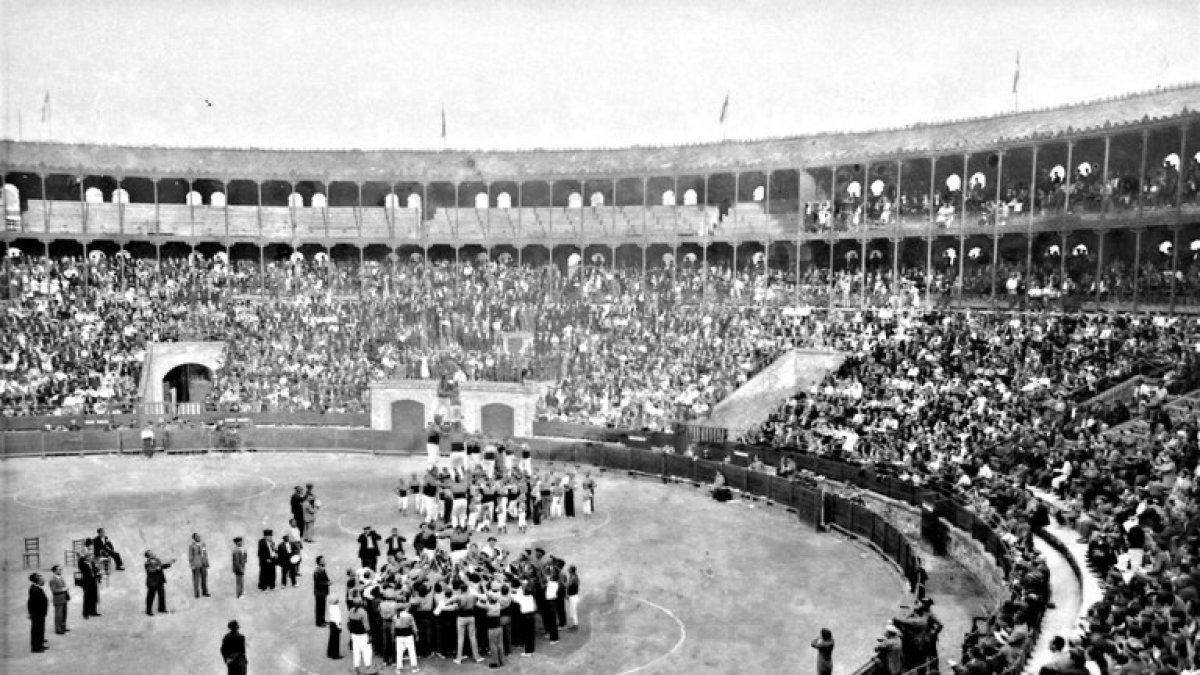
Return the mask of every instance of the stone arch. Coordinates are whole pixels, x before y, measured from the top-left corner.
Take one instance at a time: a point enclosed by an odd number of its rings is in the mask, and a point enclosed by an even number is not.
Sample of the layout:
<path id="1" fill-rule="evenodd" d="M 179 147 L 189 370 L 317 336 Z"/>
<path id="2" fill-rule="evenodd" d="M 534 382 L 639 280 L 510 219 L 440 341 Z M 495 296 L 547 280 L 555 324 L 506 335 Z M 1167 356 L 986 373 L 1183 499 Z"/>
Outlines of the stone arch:
<path id="1" fill-rule="evenodd" d="M 676 198 L 675 194 L 673 190 L 665 190 L 662 196 L 662 206 L 676 206 Z"/>
<path id="2" fill-rule="evenodd" d="M 511 406 L 501 403 L 489 403 L 480 408 L 480 429 L 483 434 L 494 438 L 507 438 L 513 436 L 514 426 L 514 410 Z"/>
<path id="3" fill-rule="evenodd" d="M 590 201 L 590 206 L 595 207 L 603 207 L 605 204 L 605 195 L 601 192 L 597 191 L 591 194 Z"/>
<path id="4" fill-rule="evenodd" d="M 104 203 L 104 198 L 103 193 L 99 188 L 93 187 L 85 189 L 84 201 L 87 203 Z"/>
<path id="5" fill-rule="evenodd" d="M 474 209 L 485 209 L 489 208 L 490 202 L 488 193 L 485 191 L 481 191 L 476 194 L 474 200 Z"/>
<path id="6" fill-rule="evenodd" d="M 312 208 L 327 208 L 327 198 L 323 193 L 317 192 L 310 197 L 310 204 Z"/>
<path id="7" fill-rule="evenodd" d="M 688 189 L 683 196 L 683 206 L 696 206 L 698 203 L 698 192 L 694 189 Z"/>
<path id="8" fill-rule="evenodd" d="M 511 196 L 508 192 L 502 192 L 497 195 L 496 202 L 496 207 L 499 209 L 512 209 Z"/>
<path id="9" fill-rule="evenodd" d="M 169 373 L 178 367 L 187 364 L 203 367 L 212 373 L 218 372 L 224 362 L 225 343 L 221 342 L 175 342 L 173 343 L 151 343 L 147 345 L 143 366 L 143 373 L 139 389 L 143 403 L 161 403 L 165 402 L 163 383 Z"/>
<path id="10" fill-rule="evenodd" d="M 160 382 L 163 392 L 163 400 L 167 402 L 200 404 L 204 403 L 212 387 L 213 377 L 213 370 L 202 364 L 190 362 L 186 362 L 175 366 L 166 372 Z"/>
<path id="11" fill-rule="evenodd" d="M 227 202 L 226 193 L 219 191 L 213 191 L 209 197 L 209 202 L 210 206 L 215 207 L 222 208 L 226 206 Z"/>
<path id="12" fill-rule="evenodd" d="M 578 209 L 582 208 L 582 195 L 578 192 L 571 192 L 568 196 L 568 208 L 574 209 Z"/>
<path id="13" fill-rule="evenodd" d="M 20 190 L 14 185 L 6 182 L 3 187 L 4 191 L 4 200 L 6 213 L 10 215 L 17 214 L 19 219 L 20 205 Z"/>

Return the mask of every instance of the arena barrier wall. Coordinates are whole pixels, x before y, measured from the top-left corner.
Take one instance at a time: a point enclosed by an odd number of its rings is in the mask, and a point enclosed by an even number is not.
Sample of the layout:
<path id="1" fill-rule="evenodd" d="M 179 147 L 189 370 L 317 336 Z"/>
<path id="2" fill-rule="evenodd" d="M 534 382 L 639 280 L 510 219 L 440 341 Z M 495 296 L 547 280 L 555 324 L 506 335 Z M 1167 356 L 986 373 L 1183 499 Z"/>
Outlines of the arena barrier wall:
<path id="1" fill-rule="evenodd" d="M 529 441 L 539 460 L 589 464 L 605 469 L 655 477 L 665 482 L 690 482 L 697 486 L 713 483 L 720 474 L 728 487 L 748 498 L 764 499 L 792 510 L 800 520 L 817 528 L 834 526 L 858 536 L 895 564 L 914 593 L 925 577 L 919 556 L 906 536 L 889 521 L 866 506 L 823 489 L 816 480 L 801 475 L 787 479 L 743 466 L 731 460 L 748 458 L 749 453 L 726 445 L 724 457 L 697 458 L 614 443 L 542 438 Z M 239 429 L 234 443 L 219 429 L 203 427 L 168 430 L 156 437 L 156 448 L 169 453 L 188 453 L 225 451 L 352 452 L 392 455 L 414 454 L 400 447 L 400 439 L 396 433 L 359 428 L 257 427 Z M 793 458 L 799 468 L 916 506 L 932 506 L 940 517 L 981 542 L 1008 576 L 1012 566 L 1007 546 L 991 525 L 938 488 L 920 487 L 879 475 L 867 467 L 791 451 L 756 447 L 754 454 L 765 461 L 764 452 L 782 452 Z M 14 431 L 0 434 L 0 457 L 100 454 L 132 454 L 141 452 L 140 432 L 134 429 L 114 430 L 90 429 L 70 432 Z M 855 670 L 855 675 L 864 675 L 877 669 L 875 659 Z M 928 664 L 905 664 L 912 672 L 929 668 Z"/>

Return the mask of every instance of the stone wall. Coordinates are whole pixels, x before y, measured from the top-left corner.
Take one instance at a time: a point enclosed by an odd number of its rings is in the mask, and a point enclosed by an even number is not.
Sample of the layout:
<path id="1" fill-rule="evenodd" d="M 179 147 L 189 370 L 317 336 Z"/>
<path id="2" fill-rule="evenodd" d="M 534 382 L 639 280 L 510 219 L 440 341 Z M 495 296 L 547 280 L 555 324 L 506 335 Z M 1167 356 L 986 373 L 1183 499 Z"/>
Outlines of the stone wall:
<path id="1" fill-rule="evenodd" d="M 140 385 L 141 402 L 152 404 L 163 403 L 162 380 L 174 367 L 189 363 L 195 363 L 206 367 L 215 373 L 224 364 L 225 346 L 224 342 L 174 342 L 170 343 L 151 343 L 147 345 Z"/>
<path id="2" fill-rule="evenodd" d="M 539 387 L 534 384 L 479 382 L 467 382 L 459 386 L 463 428 L 470 433 L 481 433 L 481 409 L 488 404 L 503 404 L 513 409 L 513 435 L 517 437 L 532 437 L 536 406 L 540 393 Z M 371 428 L 377 430 L 392 430 L 391 406 L 393 402 L 403 400 L 414 400 L 423 404 L 425 409 L 425 424 L 432 422 L 439 408 L 437 393 L 438 383 L 432 380 L 395 380 L 370 384 L 370 410 Z"/>

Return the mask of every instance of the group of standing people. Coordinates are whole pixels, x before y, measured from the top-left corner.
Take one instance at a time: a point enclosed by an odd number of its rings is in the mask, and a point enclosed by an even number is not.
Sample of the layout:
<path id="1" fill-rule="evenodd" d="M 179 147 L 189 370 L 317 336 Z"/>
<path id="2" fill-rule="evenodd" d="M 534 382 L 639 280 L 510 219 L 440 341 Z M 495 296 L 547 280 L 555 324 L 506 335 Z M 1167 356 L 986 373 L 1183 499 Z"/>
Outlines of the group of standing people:
<path id="1" fill-rule="evenodd" d="M 470 534 L 460 527 L 449 533 L 424 522 L 414 540 L 410 557 L 403 547 L 406 540 L 395 532 L 387 540 L 387 557 L 378 554 L 384 541 L 368 527 L 358 539 L 361 567 L 348 573 L 344 596 L 333 595 L 323 558 L 318 558 L 314 581 L 317 627 L 329 626 L 328 658 L 342 659 L 342 630 L 347 631 L 354 670 L 373 668 L 378 660 L 400 671 L 407 663 L 415 673 L 420 659 L 445 658 L 459 665 L 467 655 L 479 663 L 488 660 L 491 668 L 501 668 L 516 645 L 526 657 L 534 655 L 539 632 L 553 644 L 558 642 L 560 629 L 578 629 L 580 581 L 577 569 L 538 547 L 513 555 L 498 546 L 496 537 L 489 537 L 484 546 L 469 542 Z M 439 546 L 440 539 L 449 539 L 449 549 Z"/>
<path id="2" fill-rule="evenodd" d="M 70 591 L 71 585 L 63 575 L 62 565 L 53 565 L 49 580 L 40 573 L 31 573 L 27 605 L 28 614 L 31 624 L 31 652 L 38 653 L 46 651 L 48 644 L 45 635 L 46 620 L 51 606 L 54 610 L 54 630 L 57 635 L 64 635 L 70 631 L 68 625 L 69 605 L 72 600 Z M 74 583 L 82 593 L 82 618 L 87 619 L 101 616 L 99 609 L 99 584 L 103 576 L 111 569 L 124 571 L 122 558 L 103 529 L 99 527 L 96 537 L 84 539 L 83 549 L 77 551 L 77 570 L 74 575 Z"/>
<path id="3" fill-rule="evenodd" d="M 440 461 L 440 436 L 434 433 L 429 440 L 428 469 L 423 475 L 412 474 L 411 479 L 400 477 L 394 490 L 399 512 L 408 513 L 410 501 L 415 502 L 415 511 L 427 523 L 436 523 L 473 532 L 492 532 L 507 533 L 511 522 L 524 534 L 530 522 L 536 525 L 547 519 L 576 517 L 577 504 L 586 519 L 594 513 L 596 484 L 588 471 L 581 480 L 574 473 L 534 472 L 529 449 L 523 449 L 521 459 L 507 446 L 471 441 L 450 441 L 449 464 Z"/>

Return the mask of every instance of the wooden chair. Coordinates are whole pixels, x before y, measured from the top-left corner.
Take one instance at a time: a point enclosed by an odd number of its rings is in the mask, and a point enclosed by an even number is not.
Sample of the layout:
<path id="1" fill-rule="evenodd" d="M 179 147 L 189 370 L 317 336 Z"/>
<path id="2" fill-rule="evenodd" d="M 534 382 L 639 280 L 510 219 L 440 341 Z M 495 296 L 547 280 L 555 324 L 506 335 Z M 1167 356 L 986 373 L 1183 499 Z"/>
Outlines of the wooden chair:
<path id="1" fill-rule="evenodd" d="M 36 537 L 31 538 L 27 537 L 24 540 L 23 565 L 25 569 L 36 569 L 40 568 L 40 538 Z"/>

